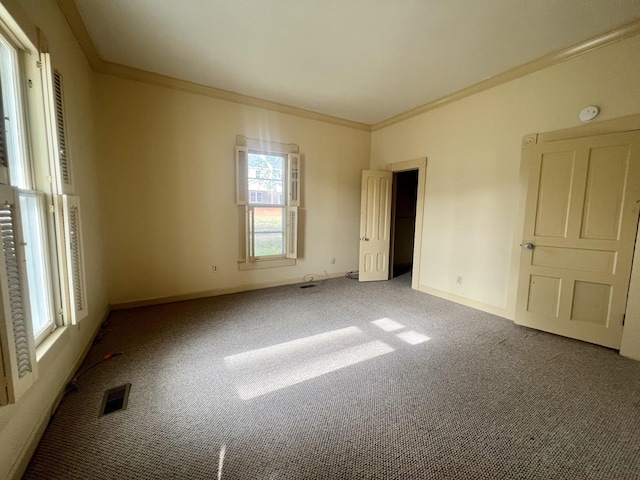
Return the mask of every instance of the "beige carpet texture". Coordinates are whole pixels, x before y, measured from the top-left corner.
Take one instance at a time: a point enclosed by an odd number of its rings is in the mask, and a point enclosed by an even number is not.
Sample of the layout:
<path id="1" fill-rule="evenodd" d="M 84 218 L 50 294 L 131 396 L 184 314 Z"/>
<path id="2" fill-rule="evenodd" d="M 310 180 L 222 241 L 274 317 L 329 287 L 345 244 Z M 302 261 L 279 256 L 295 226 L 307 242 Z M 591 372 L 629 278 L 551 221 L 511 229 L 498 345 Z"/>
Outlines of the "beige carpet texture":
<path id="1" fill-rule="evenodd" d="M 76 389 L 66 393 L 29 465 L 24 480 L 205 479 L 640 479 L 640 363 L 619 356 L 615 351 L 518 326 L 510 321 L 412 290 L 408 274 L 387 282 L 362 283 L 344 278 L 113 312 L 103 327 L 82 368 Z M 100 416 L 105 390 L 131 383 L 127 408 Z M 108 353 L 122 354 L 98 363 Z"/>

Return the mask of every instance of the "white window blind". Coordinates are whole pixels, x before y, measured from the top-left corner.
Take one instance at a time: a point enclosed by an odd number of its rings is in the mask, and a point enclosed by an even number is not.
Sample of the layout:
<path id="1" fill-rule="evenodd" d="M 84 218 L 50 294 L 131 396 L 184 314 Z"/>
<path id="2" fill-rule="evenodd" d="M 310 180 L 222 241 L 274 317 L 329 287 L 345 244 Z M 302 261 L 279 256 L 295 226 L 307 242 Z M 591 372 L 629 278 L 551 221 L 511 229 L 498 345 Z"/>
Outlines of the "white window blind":
<path id="1" fill-rule="evenodd" d="M 300 154 L 288 154 L 288 168 L 289 190 L 289 206 L 296 207 L 300 206 Z"/>
<path id="2" fill-rule="evenodd" d="M 0 190 L 0 230 L 2 245 L 2 255 L 0 255 L 0 301 L 4 318 L 0 325 L 0 345 L 2 352 L 3 374 L 0 385 L 0 404 L 14 403 L 35 380 L 35 348 L 29 308 L 27 283 L 24 274 L 24 256 L 20 223 L 19 204 L 17 200 L 17 188 L 1 185 Z"/>
<path id="3" fill-rule="evenodd" d="M 80 203 L 80 198 L 75 196 L 63 195 L 63 209 L 67 266 L 69 309 L 71 313 L 72 323 L 76 323 L 87 315 L 85 272 L 84 270 L 83 247 L 81 226 Z"/>
<path id="4" fill-rule="evenodd" d="M 58 142 L 58 160 L 59 180 L 61 184 L 62 193 L 69 194 L 73 193 L 73 186 L 66 134 L 66 124 L 64 103 L 63 82 L 62 74 L 56 70 L 53 75 L 54 98 L 55 108 L 56 127 Z"/>
<path id="5" fill-rule="evenodd" d="M 248 205 L 248 149 L 244 146 L 236 146 L 236 201 L 237 205 Z"/>
<path id="6" fill-rule="evenodd" d="M 288 207 L 287 212 L 287 226 L 286 249 L 286 257 L 296 259 L 297 257 L 297 242 L 298 220 L 298 207 Z"/>
<path id="7" fill-rule="evenodd" d="M 40 56 L 41 74 L 45 100 L 44 105 L 49 126 L 48 132 L 50 145 L 49 147 L 52 155 L 52 167 L 54 174 L 56 192 L 64 194 L 74 194 L 74 188 L 70 155 L 68 146 L 63 77 L 61 72 L 52 68 L 50 54 L 41 52 Z"/>

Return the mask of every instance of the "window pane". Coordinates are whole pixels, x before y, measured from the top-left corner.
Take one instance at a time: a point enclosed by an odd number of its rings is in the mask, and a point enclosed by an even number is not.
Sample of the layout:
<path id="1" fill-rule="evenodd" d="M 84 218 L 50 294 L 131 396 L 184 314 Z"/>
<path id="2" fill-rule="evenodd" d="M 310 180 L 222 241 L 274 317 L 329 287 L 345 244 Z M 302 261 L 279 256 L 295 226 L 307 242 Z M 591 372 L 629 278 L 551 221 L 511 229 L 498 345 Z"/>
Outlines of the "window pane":
<path id="1" fill-rule="evenodd" d="M 280 207 L 253 207 L 253 245 L 254 249 L 253 256 L 256 257 L 278 255 L 284 255 L 284 229 L 285 225 L 284 214 L 284 208 Z"/>
<path id="2" fill-rule="evenodd" d="M 20 133 L 22 129 L 18 98 L 17 79 L 17 56 L 15 50 L 11 47 L 0 36 L 0 83 L 2 87 L 2 91 L 5 120 L 5 127 L 7 142 L 7 151 L 9 159 L 10 184 L 22 188 L 30 188 L 23 149 L 23 145 L 20 139 Z"/>
<path id="3" fill-rule="evenodd" d="M 250 195 L 250 204 L 258 204 L 283 205 L 284 175 L 285 158 L 283 156 L 249 153 L 248 158 L 248 183 Z"/>
<path id="4" fill-rule="evenodd" d="M 49 286 L 45 251 L 44 250 L 45 240 L 43 228 L 43 211 L 41 199 L 34 193 L 22 191 L 19 195 L 25 248 L 25 254 L 30 303 L 34 334 L 37 340 L 39 334 L 46 332 L 53 326 L 53 319 Z"/>

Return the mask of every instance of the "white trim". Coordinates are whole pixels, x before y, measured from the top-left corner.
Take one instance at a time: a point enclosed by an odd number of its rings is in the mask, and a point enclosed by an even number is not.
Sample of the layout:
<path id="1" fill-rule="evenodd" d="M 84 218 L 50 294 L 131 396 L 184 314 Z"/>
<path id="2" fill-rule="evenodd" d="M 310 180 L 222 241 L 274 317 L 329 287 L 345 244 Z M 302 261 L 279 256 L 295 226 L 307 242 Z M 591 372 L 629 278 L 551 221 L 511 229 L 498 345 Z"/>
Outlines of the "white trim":
<path id="1" fill-rule="evenodd" d="M 421 261 L 423 228 L 424 218 L 424 211 L 426 176 L 427 157 L 422 157 L 413 160 L 389 164 L 389 170 L 394 173 L 413 170 L 418 170 L 418 184 L 416 206 L 416 214 L 414 240 L 414 253 L 412 269 L 412 289 L 418 290 L 419 288 Z"/>
<path id="2" fill-rule="evenodd" d="M 246 147 L 250 150 L 256 150 L 265 153 L 292 154 L 299 153 L 299 147 L 297 144 L 289 143 L 284 143 L 261 139 L 256 139 L 244 136 L 245 135 L 236 135 L 236 146 Z"/>
<path id="3" fill-rule="evenodd" d="M 514 320 L 509 315 L 508 311 L 504 308 L 484 303 L 443 291 L 424 285 L 419 285 L 418 291 L 435 296 L 469 307 L 479 310 L 511 320 Z"/>
<path id="4" fill-rule="evenodd" d="M 285 258 L 279 257 L 271 259 L 267 258 L 261 258 L 255 259 L 248 261 L 238 261 L 238 269 L 242 271 L 277 267 L 292 266 L 296 265 L 296 258 Z"/>
<path id="5" fill-rule="evenodd" d="M 74 0 L 56 0 L 94 71 L 106 74 L 149 83 L 178 90 L 292 115 L 369 132 L 373 132 L 486 90 L 571 59 L 604 46 L 616 43 L 640 34 L 640 18 L 572 46 L 546 55 L 527 63 L 501 73 L 470 86 L 372 125 L 307 110 L 267 100 L 202 85 L 106 61 L 100 58 L 78 10 Z"/>
<path id="6" fill-rule="evenodd" d="M 391 117 L 375 124 L 371 125 L 371 131 L 374 132 L 417 116 L 484 91 L 572 59 L 601 47 L 613 44 L 640 34 L 640 18 L 577 44 L 543 56 L 524 64 L 500 73 L 479 82 L 440 98 Z"/>
<path id="7" fill-rule="evenodd" d="M 112 311 L 148 306 L 165 304 L 202 298 L 206 298 L 235 293 L 289 285 L 301 284 L 305 283 L 300 277 L 295 277 L 282 280 L 248 285 L 239 285 L 234 287 L 217 289 L 165 297 L 159 297 L 136 301 L 115 303 L 109 306 Z M 343 272 L 337 272 L 329 274 L 329 278 L 337 278 L 345 276 L 349 272 L 345 271 Z"/>
<path id="8" fill-rule="evenodd" d="M 24 32 L 30 31 L 33 32 L 39 32 L 17 2 L 12 0 L 3 0 L 0 4 L 0 32 L 20 49 L 30 54 L 38 52 L 37 42 L 37 38 L 32 38 Z"/>
<path id="9" fill-rule="evenodd" d="M 54 345 L 59 347 L 59 339 L 66 333 L 66 337 L 68 340 L 69 326 L 67 325 L 58 327 L 43 340 L 36 348 L 36 361 L 40 370 L 40 366 L 44 358 L 50 351 L 54 349 Z"/>

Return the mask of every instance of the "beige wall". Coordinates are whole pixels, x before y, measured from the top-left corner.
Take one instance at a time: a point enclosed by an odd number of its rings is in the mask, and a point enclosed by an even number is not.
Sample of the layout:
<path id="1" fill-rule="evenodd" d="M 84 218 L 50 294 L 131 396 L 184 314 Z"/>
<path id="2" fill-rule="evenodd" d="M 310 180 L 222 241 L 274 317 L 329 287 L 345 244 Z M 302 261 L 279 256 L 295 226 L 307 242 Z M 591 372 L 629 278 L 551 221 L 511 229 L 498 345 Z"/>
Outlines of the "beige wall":
<path id="1" fill-rule="evenodd" d="M 371 168 L 382 169 L 389 163 L 427 156 L 427 171 L 420 285 L 422 290 L 434 293 L 511 318 L 514 312 L 517 271 L 514 260 L 518 259 L 521 224 L 519 175 L 522 137 L 527 133 L 551 131 L 579 125 L 578 112 L 585 106 L 595 104 L 603 110 L 598 121 L 640 113 L 640 36 L 602 48 L 569 61 L 480 93 L 373 133 Z M 456 275 L 463 275 L 463 285 L 456 285 Z M 630 295 L 640 295 L 636 288 Z M 640 323 L 639 317 L 631 321 Z M 640 343 L 636 350 L 640 356 Z"/>
<path id="2" fill-rule="evenodd" d="M 65 83 L 69 149 L 77 188 L 76 193 L 81 196 L 89 314 L 78 326 L 67 327 L 55 346 L 38 362 L 38 379 L 33 387 L 15 404 L 0 408 L 0 479 L 11 478 L 21 471 L 29 457 L 33 440 L 38 438 L 48 421 L 54 401 L 76 368 L 106 312 L 108 303 L 103 273 L 103 267 L 101 221 L 99 203 L 100 199 L 93 139 L 93 76 L 85 57 L 53 0 L 23 1 L 2 1 L 9 7 L 20 6 L 33 23 L 39 27 L 47 38 L 55 67 L 63 72 Z"/>
<path id="3" fill-rule="evenodd" d="M 39 364 L 40 379 L 17 404 L 0 408 L 0 479 L 9 478 L 22 469 L 32 446 L 46 424 L 53 402 L 85 351 L 110 302 L 116 303 L 247 288 L 302 280 L 305 274 L 337 274 L 357 268 L 361 169 L 385 167 L 388 163 L 428 156 L 420 288 L 512 318 L 516 279 L 513 259 L 517 258 L 520 222 L 518 181 L 521 137 L 527 133 L 549 131 L 577 125 L 577 112 L 586 105 L 598 104 L 604 120 L 640 112 L 640 37 L 610 46 L 370 134 L 361 131 L 226 102 L 133 81 L 92 73 L 54 0 L 2 0 L 20 4 L 47 38 L 55 65 L 64 73 L 67 105 L 68 138 L 77 190 L 82 201 L 89 316 L 76 327 L 69 327 Z M 234 146 L 236 134 L 300 145 L 304 163 L 303 196 L 305 216 L 301 229 L 303 255 L 297 266 L 240 272 L 237 267 L 237 218 L 234 200 Z M 640 340 L 631 338 L 630 331 L 640 331 L 640 305 L 634 303 L 622 345 L 630 355 L 640 359 Z M 631 298 L 640 298 L 640 272 L 635 267 Z M 463 286 L 455 283 L 456 275 L 463 275 Z M 219 265 L 219 273 L 211 273 L 211 264 Z"/>
<path id="4" fill-rule="evenodd" d="M 100 173 L 106 193 L 106 251 L 109 267 L 109 290 L 112 303 L 222 291 L 289 282 L 301 282 L 305 274 L 338 274 L 357 268 L 360 189 L 360 172 L 369 166 L 370 133 L 110 76 L 98 75 L 97 129 L 102 168 Z M 305 221 L 301 227 L 303 255 L 296 266 L 247 271 L 238 271 L 238 222 L 235 201 L 235 142 L 237 135 L 299 145 L 303 161 L 303 204 Z M 217 274 L 212 273 L 212 264 L 220 266 Z"/>

